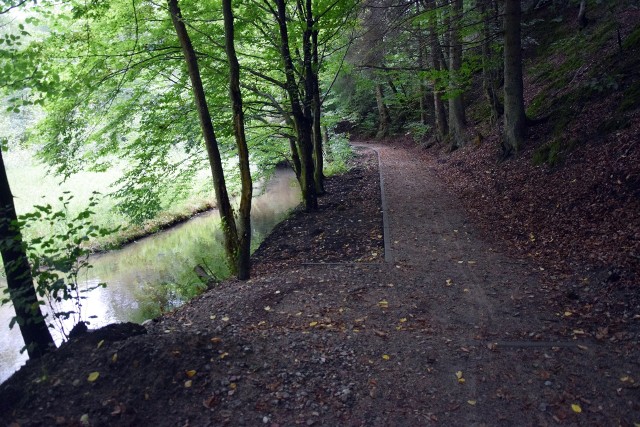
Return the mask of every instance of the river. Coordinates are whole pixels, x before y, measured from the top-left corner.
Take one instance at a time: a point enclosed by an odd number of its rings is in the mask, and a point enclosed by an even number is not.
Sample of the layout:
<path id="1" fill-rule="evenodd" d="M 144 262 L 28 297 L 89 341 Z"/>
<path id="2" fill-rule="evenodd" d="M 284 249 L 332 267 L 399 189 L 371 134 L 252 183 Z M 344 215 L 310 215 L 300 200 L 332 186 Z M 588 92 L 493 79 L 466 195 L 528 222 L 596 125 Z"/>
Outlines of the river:
<path id="1" fill-rule="evenodd" d="M 107 288 L 99 288 L 89 293 L 83 305 L 83 315 L 90 320 L 90 328 L 96 328 L 110 323 L 128 321 L 140 323 L 161 313 L 179 306 L 198 293 L 204 286 L 193 270 L 197 264 L 219 276 L 226 274 L 218 212 L 213 211 L 193 218 L 186 222 L 128 245 L 119 250 L 91 256 L 90 262 L 93 266 L 82 279 L 88 284 L 107 283 Z M 288 212 L 300 202 L 300 193 L 293 172 L 279 169 L 269 182 L 265 191 L 253 198 L 252 210 L 252 227 L 254 248 Z M 4 381 L 26 361 L 26 353 L 19 353 L 24 344 L 17 326 L 11 331 L 8 327 L 10 319 L 14 316 L 13 306 L 0 306 L 0 382 Z"/>

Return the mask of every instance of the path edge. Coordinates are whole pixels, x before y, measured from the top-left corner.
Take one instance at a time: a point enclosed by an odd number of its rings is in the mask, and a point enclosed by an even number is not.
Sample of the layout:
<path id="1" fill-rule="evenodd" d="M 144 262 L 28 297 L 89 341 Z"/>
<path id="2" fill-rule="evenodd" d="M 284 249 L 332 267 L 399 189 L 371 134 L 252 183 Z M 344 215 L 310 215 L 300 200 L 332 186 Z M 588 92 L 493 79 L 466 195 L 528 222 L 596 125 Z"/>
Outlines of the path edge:
<path id="1" fill-rule="evenodd" d="M 391 249 L 391 245 L 390 232 L 388 206 L 384 188 L 384 179 L 380 154 L 376 148 L 370 146 L 359 144 L 351 144 L 354 146 L 373 150 L 376 154 L 378 161 L 380 192 L 382 214 L 383 230 L 384 260 L 388 263 L 393 263 L 393 257 Z"/>

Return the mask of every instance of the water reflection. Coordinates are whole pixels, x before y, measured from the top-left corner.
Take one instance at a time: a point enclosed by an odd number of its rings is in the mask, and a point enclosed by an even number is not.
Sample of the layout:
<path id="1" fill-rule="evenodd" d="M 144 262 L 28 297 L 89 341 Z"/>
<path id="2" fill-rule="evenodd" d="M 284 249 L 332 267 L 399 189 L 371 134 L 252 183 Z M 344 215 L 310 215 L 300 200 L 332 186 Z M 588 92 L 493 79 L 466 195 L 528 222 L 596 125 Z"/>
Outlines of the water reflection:
<path id="1" fill-rule="evenodd" d="M 219 277 L 224 277 L 227 273 L 222 244 L 222 234 L 218 227 L 219 219 L 217 212 L 211 212 L 194 218 L 169 230 L 140 240 L 120 250 L 94 256 L 90 259 L 93 267 L 83 279 L 90 285 L 105 282 L 109 286 L 92 291 L 83 305 L 83 317 L 94 316 L 89 327 L 93 328 L 116 322 L 127 321 L 140 322 L 156 316 L 165 310 L 178 306 L 198 293 L 204 286 L 193 270 L 196 265 L 201 265 Z M 300 201 L 300 194 L 292 171 L 279 170 L 270 181 L 265 192 L 254 198 L 252 210 L 252 226 L 255 245 Z M 26 361 L 26 355 L 19 352 L 24 344 L 17 326 L 12 330 L 7 327 L 14 312 L 12 306 L 0 306 L 0 383 L 6 379 Z"/>

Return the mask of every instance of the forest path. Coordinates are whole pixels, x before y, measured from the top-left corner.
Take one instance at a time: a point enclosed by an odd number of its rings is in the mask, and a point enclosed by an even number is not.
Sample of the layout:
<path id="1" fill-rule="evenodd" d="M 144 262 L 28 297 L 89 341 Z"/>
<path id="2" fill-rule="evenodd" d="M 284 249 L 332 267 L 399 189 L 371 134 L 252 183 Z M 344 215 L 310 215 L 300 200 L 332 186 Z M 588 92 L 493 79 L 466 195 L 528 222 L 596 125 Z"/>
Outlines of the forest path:
<path id="1" fill-rule="evenodd" d="M 637 375 L 638 363 L 610 363 L 623 352 L 589 340 L 581 340 L 580 330 L 569 330 L 561 324 L 564 313 L 553 313 L 544 301 L 544 295 L 539 292 L 544 286 L 537 274 L 539 267 L 509 257 L 483 239 L 467 219 L 460 204 L 412 151 L 395 145 L 369 143 L 356 146 L 372 148 L 378 153 L 389 235 L 384 240 L 390 244 L 395 294 L 401 307 L 414 309 L 410 319 L 419 315 L 426 320 L 427 330 L 411 339 L 399 364 L 411 366 L 410 358 L 419 355 L 424 368 L 420 387 L 413 390 L 422 394 L 420 407 L 424 408 L 425 398 L 433 403 L 429 418 L 457 425 L 479 425 L 503 422 L 508 425 L 539 424 L 573 420 L 580 424 L 595 424 L 618 417 L 607 410 L 603 395 L 614 396 L 620 383 L 616 378 L 627 378 L 630 371 Z M 407 339 L 400 339 L 390 347 L 402 348 Z M 397 387 L 393 374 L 389 379 L 388 387 Z M 395 403 L 400 407 L 408 402 L 402 398 Z M 617 404 L 638 406 L 631 400 Z M 592 414 L 577 413 L 575 409 L 588 411 Z M 612 382 L 610 369 L 616 372 Z M 456 380 L 460 373 L 465 382 Z M 604 417 L 597 421 L 594 413 Z M 637 390 L 630 395 L 637 397 Z"/>
<path id="2" fill-rule="evenodd" d="M 510 257 L 478 233 L 456 199 L 430 171 L 416 150 L 389 144 L 358 143 L 359 156 L 348 173 L 327 179 L 327 194 L 319 200 L 319 211 L 294 213 L 274 230 L 254 256 L 254 277 L 248 281 L 226 280 L 178 309 L 154 320 L 144 328 L 145 334 L 131 336 L 106 329 L 70 342 L 20 371 L 0 387 L 0 425 L 80 425 L 87 415 L 91 425 L 203 426 L 208 425 L 324 426 L 613 425 L 632 426 L 640 421 L 640 369 L 633 342 L 595 341 L 567 321 L 580 315 L 553 311 L 546 298 L 544 278 L 539 275 L 540 267 Z M 382 176 L 387 236 L 392 262 L 381 262 L 378 176 Z M 91 372 L 100 372 L 97 381 L 86 380 Z"/>

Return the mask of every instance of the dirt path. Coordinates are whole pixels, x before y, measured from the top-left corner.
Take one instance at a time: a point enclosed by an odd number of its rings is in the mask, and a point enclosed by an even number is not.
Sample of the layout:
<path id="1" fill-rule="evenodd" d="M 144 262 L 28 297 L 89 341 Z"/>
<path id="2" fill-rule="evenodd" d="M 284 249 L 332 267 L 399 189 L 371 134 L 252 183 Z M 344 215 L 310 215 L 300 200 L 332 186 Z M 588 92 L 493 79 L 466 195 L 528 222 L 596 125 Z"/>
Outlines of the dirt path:
<path id="1" fill-rule="evenodd" d="M 332 242 L 331 237 L 348 231 L 315 221 L 339 208 L 359 222 L 357 187 L 373 184 L 361 181 L 366 174 L 350 178 L 355 188 L 355 202 L 338 198 L 335 206 L 303 218 L 313 244 L 305 249 L 290 248 L 286 235 L 304 227 L 285 223 L 283 239 L 271 241 L 271 250 L 284 255 L 275 268 L 260 269 L 256 278 L 247 283 L 226 282 L 174 313 L 147 327 L 150 333 L 93 347 L 86 359 L 102 378 L 87 386 L 84 371 L 77 368 L 81 384 L 68 385 L 74 377 L 59 372 L 75 369 L 61 360 L 50 380 L 58 377 L 61 387 L 77 387 L 63 410 L 42 387 L 22 398 L 36 403 L 23 404 L 8 421 L 21 420 L 23 425 L 33 424 L 33 405 L 47 406 L 55 420 L 70 424 L 86 412 L 92 425 L 342 425 L 359 426 L 474 425 L 633 425 L 640 422 L 639 368 L 636 349 L 588 340 L 565 323 L 565 313 L 552 311 L 545 300 L 538 267 L 513 259 L 482 240 L 444 187 L 409 150 L 386 145 L 359 144 L 376 150 L 380 159 L 392 263 L 375 262 L 382 255 L 374 252 L 368 262 L 351 262 L 347 255 L 322 265 L 304 255 Z M 366 244 L 352 237 L 342 242 L 340 251 Z"/>

